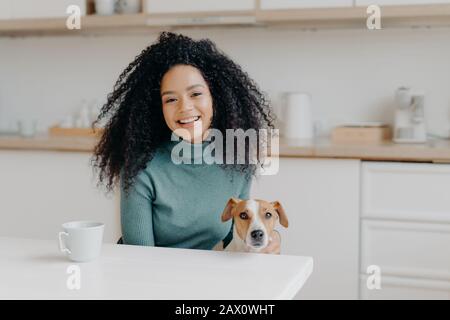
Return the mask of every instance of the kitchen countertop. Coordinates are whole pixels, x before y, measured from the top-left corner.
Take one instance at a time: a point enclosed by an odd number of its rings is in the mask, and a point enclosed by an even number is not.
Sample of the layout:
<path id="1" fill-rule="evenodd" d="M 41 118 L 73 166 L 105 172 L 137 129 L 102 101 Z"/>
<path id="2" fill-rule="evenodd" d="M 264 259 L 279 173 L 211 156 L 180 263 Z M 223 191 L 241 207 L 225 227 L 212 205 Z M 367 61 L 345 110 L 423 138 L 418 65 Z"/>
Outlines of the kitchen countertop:
<path id="1" fill-rule="evenodd" d="M 425 144 L 399 144 L 388 141 L 380 143 L 334 143 L 328 138 L 318 138 L 320 139 L 308 140 L 280 139 L 279 155 L 283 157 L 301 157 L 324 158 L 339 158 L 369 160 L 392 161 L 440 162 L 450 163 L 450 140 L 436 139 L 431 139 Z"/>
<path id="2" fill-rule="evenodd" d="M 430 140 L 425 144 L 398 144 L 388 141 L 383 143 L 371 144 L 345 143 L 332 143 L 328 137 L 310 140 L 280 139 L 279 154 L 282 157 L 317 158 L 336 158 L 370 160 L 391 161 L 443 162 L 444 163 L 450 163 L 450 140 Z M 0 149 L 39 150 L 66 151 L 92 152 L 97 140 L 96 138 L 82 137 L 53 137 L 46 134 L 40 134 L 32 138 L 25 138 L 17 136 L 0 136 Z"/>
<path id="3" fill-rule="evenodd" d="M 36 150 L 59 151 L 69 151 L 92 152 L 97 141 L 97 138 L 85 137 L 76 137 L 54 136 L 50 136 L 45 133 L 40 133 L 33 137 L 23 137 L 16 135 L 0 135 L 0 149 Z"/>
<path id="4" fill-rule="evenodd" d="M 82 263 L 72 262 L 58 251 L 57 240 L 46 240 L 0 237 L 0 263 L 1 267 L 0 280 L 0 299 L 135 299 L 228 300 L 254 300 L 292 299 L 302 287 L 312 273 L 314 260 L 310 257 L 233 252 L 122 245 L 104 243 L 100 256 L 94 261 Z M 66 284 L 73 271 L 69 272 L 68 266 L 79 266 L 80 290 L 69 290 Z"/>

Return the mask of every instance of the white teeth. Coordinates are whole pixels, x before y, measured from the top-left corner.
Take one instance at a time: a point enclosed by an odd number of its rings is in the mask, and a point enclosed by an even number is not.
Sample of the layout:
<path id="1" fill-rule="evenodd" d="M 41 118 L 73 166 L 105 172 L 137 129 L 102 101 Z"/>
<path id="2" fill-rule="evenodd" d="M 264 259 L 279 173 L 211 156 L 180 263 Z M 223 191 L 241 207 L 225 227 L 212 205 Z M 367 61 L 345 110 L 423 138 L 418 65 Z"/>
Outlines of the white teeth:
<path id="1" fill-rule="evenodd" d="M 201 117 L 199 116 L 195 117 L 193 117 L 180 120 L 179 121 L 180 123 L 185 124 L 190 123 L 196 121 Z"/>

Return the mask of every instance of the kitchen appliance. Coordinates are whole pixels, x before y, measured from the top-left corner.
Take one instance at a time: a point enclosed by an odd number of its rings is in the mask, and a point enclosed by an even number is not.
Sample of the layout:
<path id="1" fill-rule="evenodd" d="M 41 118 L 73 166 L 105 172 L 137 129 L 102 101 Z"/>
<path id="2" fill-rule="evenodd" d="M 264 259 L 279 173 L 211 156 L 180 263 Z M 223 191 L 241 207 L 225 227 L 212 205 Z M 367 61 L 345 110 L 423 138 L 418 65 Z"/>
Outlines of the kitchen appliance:
<path id="1" fill-rule="evenodd" d="M 141 10 L 141 0 L 116 0 L 116 11 L 121 14 L 136 14 L 140 12 Z"/>
<path id="2" fill-rule="evenodd" d="M 285 94 L 284 100 L 283 117 L 283 130 L 282 130 L 284 137 L 296 139 L 313 139 L 312 101 L 310 94 L 305 93 L 295 92 L 290 92 Z"/>
<path id="3" fill-rule="evenodd" d="M 425 98 L 423 94 L 413 94 L 410 88 L 405 87 L 401 87 L 396 91 L 395 100 L 395 109 L 394 132 L 393 141 L 397 143 L 425 143 L 427 140 L 424 106 Z"/>

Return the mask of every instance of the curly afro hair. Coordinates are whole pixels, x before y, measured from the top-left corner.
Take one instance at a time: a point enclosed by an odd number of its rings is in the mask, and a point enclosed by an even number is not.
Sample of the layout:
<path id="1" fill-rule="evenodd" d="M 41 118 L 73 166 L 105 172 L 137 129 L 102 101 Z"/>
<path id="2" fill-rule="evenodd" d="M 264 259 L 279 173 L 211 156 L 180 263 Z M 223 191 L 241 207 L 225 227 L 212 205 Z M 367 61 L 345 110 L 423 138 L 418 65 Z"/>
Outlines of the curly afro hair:
<path id="1" fill-rule="evenodd" d="M 99 115 L 92 125 L 92 129 L 103 120 L 107 120 L 101 139 L 95 147 L 91 162 L 95 168 L 99 169 L 99 185 L 106 181 L 106 188 L 109 193 L 122 180 L 124 191 L 128 191 L 139 171 L 146 168 L 146 164 L 153 158 L 155 150 L 164 142 L 170 140 L 171 132 L 164 120 L 160 92 L 161 80 L 168 70 L 177 65 L 191 65 L 200 71 L 210 89 L 213 103 L 213 116 L 210 128 L 219 129 L 225 137 L 225 129 L 266 129 L 273 128 L 274 117 L 267 99 L 250 77 L 209 39 L 204 39 L 196 41 L 186 36 L 169 32 L 162 32 L 157 41 L 142 51 L 120 75 L 113 88 L 113 92 L 107 95 L 107 101 L 102 107 Z M 255 175 L 256 167 L 250 164 L 220 164 L 226 167 Z"/>

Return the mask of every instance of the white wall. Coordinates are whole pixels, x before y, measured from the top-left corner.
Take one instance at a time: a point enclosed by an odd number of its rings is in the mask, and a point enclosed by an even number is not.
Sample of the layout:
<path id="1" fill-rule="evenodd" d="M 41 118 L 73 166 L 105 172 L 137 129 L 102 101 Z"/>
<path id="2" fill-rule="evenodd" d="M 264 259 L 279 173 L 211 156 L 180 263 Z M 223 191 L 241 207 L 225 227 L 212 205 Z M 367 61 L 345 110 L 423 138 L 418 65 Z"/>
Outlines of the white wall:
<path id="1" fill-rule="evenodd" d="M 295 90 L 311 92 L 313 98 L 315 119 L 323 121 L 321 125 L 328 127 L 338 123 L 353 121 L 392 121 L 391 103 L 395 89 L 404 84 L 426 93 L 426 117 L 431 132 L 447 136 L 449 131 L 450 107 L 450 28 L 370 30 L 334 30 L 304 31 L 292 28 L 218 28 L 178 30 L 196 38 L 209 37 L 246 69 L 251 76 L 255 78 L 262 88 L 274 96 L 283 91 Z M 119 74 L 139 52 L 157 38 L 156 31 L 145 34 L 111 36 L 0 38 L 0 127 L 4 128 L 18 118 L 36 116 L 39 120 L 41 129 L 56 122 L 67 113 L 75 110 L 83 98 L 105 100 Z"/>

